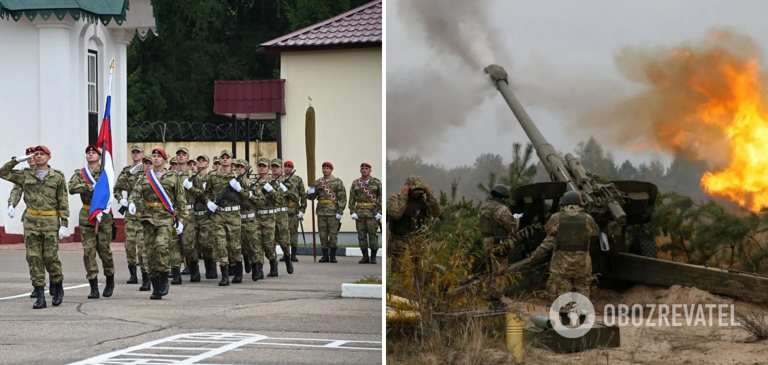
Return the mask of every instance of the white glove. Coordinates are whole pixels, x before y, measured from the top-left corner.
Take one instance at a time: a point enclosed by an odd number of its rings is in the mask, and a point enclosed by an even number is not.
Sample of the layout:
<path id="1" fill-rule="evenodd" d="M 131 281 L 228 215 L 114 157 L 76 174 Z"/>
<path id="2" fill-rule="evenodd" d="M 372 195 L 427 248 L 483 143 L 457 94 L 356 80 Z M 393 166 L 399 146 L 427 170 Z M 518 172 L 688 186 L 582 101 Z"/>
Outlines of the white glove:
<path id="1" fill-rule="evenodd" d="M 97 218 L 96 216 L 98 222 L 101 222 L 102 220 L 103 212 L 100 212 L 97 216 Z"/>
<path id="2" fill-rule="evenodd" d="M 309 195 L 314 194 L 315 190 L 315 189 L 316 188 L 312 187 L 308 190 L 307 194 Z"/>
<path id="3" fill-rule="evenodd" d="M 192 181 L 191 183 L 188 179 L 184 179 L 184 180 L 183 184 L 184 188 L 188 190 L 192 188 L 193 186 Z"/>
<path id="4" fill-rule="evenodd" d="M 268 183 L 264 185 L 264 189 L 268 192 L 271 192 L 273 190 L 273 186 L 272 188 L 271 184 Z"/>
<path id="5" fill-rule="evenodd" d="M 351 218 L 354 220 L 357 220 L 358 219 L 358 215 L 356 213 L 352 213 L 354 214 L 351 214 Z M 339 219 L 339 217 L 337 214 L 337 219 Z"/>
<path id="6" fill-rule="evenodd" d="M 28 155 L 16 158 L 15 156 L 14 159 L 19 162 L 23 162 L 33 157 L 34 155 L 35 154 L 31 154 L 29 155 Z"/>
<path id="7" fill-rule="evenodd" d="M 183 223 L 179 222 L 178 221 L 178 226 L 176 227 L 176 231 L 177 235 L 181 235 L 183 231 L 184 226 Z"/>
<path id="8" fill-rule="evenodd" d="M 518 213 L 520 214 L 513 214 L 513 217 L 516 219 L 518 219 L 522 217 L 523 215 L 523 213 Z"/>
<path id="9" fill-rule="evenodd" d="M 207 183 L 208 182 L 204 182 L 203 184 L 203 188 L 205 191 Z"/>
<path id="10" fill-rule="evenodd" d="M 65 237 L 66 227 L 60 227 L 59 231 L 58 232 L 58 237 L 59 239 L 63 239 Z"/>
<path id="11" fill-rule="evenodd" d="M 336 219 L 339 220 L 342 218 L 342 215 L 338 214 L 336 214 Z"/>
<path id="12" fill-rule="evenodd" d="M 123 206 L 126 207 L 128 207 L 129 203 L 128 202 L 124 197 L 123 199 L 121 199 L 119 203 Z"/>
<path id="13" fill-rule="evenodd" d="M 251 190 L 250 192 L 249 190 L 249 199 L 252 198 L 252 194 L 253 195 Z"/>
<path id="14" fill-rule="evenodd" d="M 287 190 L 287 189 L 282 182 L 281 184 L 280 182 L 280 187 L 283 192 L 286 192 Z"/>
<path id="15" fill-rule="evenodd" d="M 375 216 L 375 220 L 377 220 L 377 221 L 381 219 L 381 214 L 379 213 L 378 212 Z"/>
<path id="16" fill-rule="evenodd" d="M 9 205 L 8 208 L 8 215 L 11 219 L 14 218 L 15 214 L 15 210 L 14 210 L 13 206 Z"/>
<path id="17" fill-rule="evenodd" d="M 132 202 L 131 202 L 128 207 L 129 213 L 132 215 L 136 215 L 137 211 L 135 204 Z"/>
<path id="18" fill-rule="evenodd" d="M 207 206 L 210 211 L 215 212 L 217 210 L 218 206 L 214 203 L 210 201 L 208 203 L 207 201 Z"/>
<path id="19" fill-rule="evenodd" d="M 238 192 L 242 192 L 242 188 L 237 180 L 233 178 L 234 179 L 230 180 L 229 185 Z"/>
<path id="20" fill-rule="evenodd" d="M 301 212 L 298 212 L 297 216 L 300 220 L 303 216 L 305 214 Z"/>

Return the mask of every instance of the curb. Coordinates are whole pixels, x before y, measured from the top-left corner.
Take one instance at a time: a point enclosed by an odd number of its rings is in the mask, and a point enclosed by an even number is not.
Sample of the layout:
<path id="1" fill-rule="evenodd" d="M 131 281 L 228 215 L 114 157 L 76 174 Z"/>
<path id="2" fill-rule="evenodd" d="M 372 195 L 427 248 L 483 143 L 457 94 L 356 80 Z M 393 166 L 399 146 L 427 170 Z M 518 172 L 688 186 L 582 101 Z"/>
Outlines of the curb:
<path id="1" fill-rule="evenodd" d="M 362 252 L 360 248 L 355 248 L 339 247 L 336 252 L 336 256 L 363 257 Z M 312 256 L 313 254 L 312 247 L 308 247 L 298 246 L 298 250 L 297 255 L 305 255 Z M 276 254 L 281 255 L 283 254 L 281 247 L 279 245 L 275 247 Z M 321 247 L 318 246 L 315 251 L 318 256 L 322 256 L 322 252 Z M 383 256 L 383 249 L 378 249 L 376 256 L 378 258 Z"/>
<path id="2" fill-rule="evenodd" d="M 343 283 L 342 286 L 342 297 L 347 298 L 359 298 L 382 299 L 382 284 L 365 284 Z"/>

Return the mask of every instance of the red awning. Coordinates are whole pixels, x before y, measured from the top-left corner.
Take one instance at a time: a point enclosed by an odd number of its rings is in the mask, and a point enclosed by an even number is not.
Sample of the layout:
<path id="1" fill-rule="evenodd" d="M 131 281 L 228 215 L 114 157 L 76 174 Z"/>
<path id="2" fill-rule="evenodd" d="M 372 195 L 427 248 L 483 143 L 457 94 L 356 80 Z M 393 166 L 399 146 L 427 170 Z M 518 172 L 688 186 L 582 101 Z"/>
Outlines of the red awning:
<path id="1" fill-rule="evenodd" d="M 284 89 L 285 79 L 271 79 L 269 80 L 229 81 L 215 81 L 214 112 L 218 114 L 230 116 L 234 114 L 240 119 L 246 118 L 257 119 L 274 119 L 276 114 L 285 114 Z"/>

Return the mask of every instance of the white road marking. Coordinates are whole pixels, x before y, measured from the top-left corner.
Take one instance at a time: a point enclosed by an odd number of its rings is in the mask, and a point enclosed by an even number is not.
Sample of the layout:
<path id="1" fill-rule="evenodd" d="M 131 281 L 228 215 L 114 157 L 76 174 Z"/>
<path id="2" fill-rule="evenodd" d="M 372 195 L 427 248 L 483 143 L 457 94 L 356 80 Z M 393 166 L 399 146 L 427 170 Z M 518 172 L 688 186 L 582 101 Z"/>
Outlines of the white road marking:
<path id="1" fill-rule="evenodd" d="M 214 332 L 210 333 L 197 333 L 176 335 L 101 355 L 92 358 L 69 364 L 70 365 L 89 365 L 104 364 L 127 365 L 152 364 L 203 365 L 201 361 L 247 345 L 263 345 L 341 349 L 350 350 L 367 350 L 382 351 L 382 341 L 365 341 L 321 339 L 285 338 L 272 338 L 258 334 L 240 333 Z M 218 344 L 218 347 L 179 347 L 169 346 L 174 343 L 197 343 Z M 280 341 L 308 341 L 321 342 L 317 344 L 310 344 L 283 342 L 264 342 L 268 339 Z M 344 344 L 379 344 L 378 348 L 344 346 Z M 147 354 L 146 350 L 162 350 L 163 354 Z M 201 352 L 197 354 L 189 354 L 195 351 Z"/>
<path id="2" fill-rule="evenodd" d="M 33 298 L 29 298 L 30 293 L 25 293 L 27 294 L 23 294 L 14 296 L 0 298 L 0 300 L 6 300 L 25 297 L 31 299 L 35 299 Z M 67 287 L 63 287 L 64 290 L 66 290 L 84 287 L 88 287 L 91 285 L 89 284 L 83 284 L 74 286 Z M 46 286 L 46 296 L 48 292 L 47 287 Z"/>

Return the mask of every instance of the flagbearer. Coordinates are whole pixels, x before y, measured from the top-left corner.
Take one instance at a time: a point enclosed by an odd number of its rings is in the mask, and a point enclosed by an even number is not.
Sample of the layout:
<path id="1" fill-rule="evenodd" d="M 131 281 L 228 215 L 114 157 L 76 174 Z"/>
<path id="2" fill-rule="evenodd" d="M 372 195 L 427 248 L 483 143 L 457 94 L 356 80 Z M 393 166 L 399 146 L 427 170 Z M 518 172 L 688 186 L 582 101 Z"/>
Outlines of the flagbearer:
<path id="1" fill-rule="evenodd" d="M 179 174 L 171 173 L 163 167 L 168 159 L 166 152 L 160 148 L 153 148 L 152 153 L 152 169 L 145 172 L 137 181 L 129 202 L 129 213 L 133 215 L 137 214 L 137 206 L 144 207 L 140 218 L 143 228 L 149 266 L 149 274 L 153 289 L 150 299 L 158 300 L 169 293 L 168 274 L 170 272 L 168 244 L 174 228 L 178 235 L 182 235 L 184 229 L 183 218 L 187 216 L 185 192 Z"/>
<path id="2" fill-rule="evenodd" d="M 96 258 L 96 253 L 100 257 L 106 278 L 106 286 L 102 294 L 105 297 L 111 297 L 115 286 L 114 281 L 115 268 L 110 246 L 112 235 L 112 226 L 113 218 L 111 212 L 99 212 L 96 218 L 98 222 L 98 234 L 95 224 L 89 221 L 92 199 L 95 193 L 94 187 L 101 174 L 101 169 L 99 164 L 102 154 L 96 146 L 90 144 L 85 151 L 86 155 L 87 167 L 76 169 L 68 184 L 71 196 L 79 193 L 83 206 L 79 214 L 79 221 L 82 239 L 84 264 L 86 272 L 86 277 L 89 282 L 91 290 L 88 299 L 99 299 L 98 278 L 99 267 Z"/>
<path id="3" fill-rule="evenodd" d="M 359 245 L 364 257 L 358 262 L 361 264 L 371 263 L 376 264 L 376 256 L 378 248 L 378 237 L 377 232 L 382 210 L 380 200 L 382 193 L 381 180 L 371 176 L 371 165 L 365 162 L 360 165 L 361 178 L 356 179 L 351 186 L 349 196 L 349 207 L 351 218 L 356 221 L 356 229 L 358 233 Z M 370 260 L 368 253 L 370 247 Z"/>

